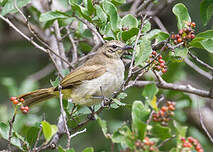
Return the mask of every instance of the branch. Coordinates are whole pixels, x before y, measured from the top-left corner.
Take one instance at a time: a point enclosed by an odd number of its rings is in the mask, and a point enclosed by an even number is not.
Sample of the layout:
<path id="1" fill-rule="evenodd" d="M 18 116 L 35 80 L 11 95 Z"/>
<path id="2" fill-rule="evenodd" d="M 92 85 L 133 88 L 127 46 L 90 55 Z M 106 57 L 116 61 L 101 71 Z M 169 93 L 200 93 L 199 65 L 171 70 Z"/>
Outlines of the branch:
<path id="1" fill-rule="evenodd" d="M 75 16 L 77 19 L 86 25 L 87 25 L 88 28 L 98 37 L 102 44 L 106 43 L 105 42 L 104 40 L 97 30 L 95 26 L 86 20 L 83 19 L 78 17 L 79 16 Z"/>
<path id="2" fill-rule="evenodd" d="M 200 64 L 205 67 L 209 70 L 213 72 L 213 67 L 204 62 L 194 55 L 189 51 L 188 54 L 196 61 Z"/>
<path id="3" fill-rule="evenodd" d="M 210 93 L 210 91 L 200 89 L 193 87 L 192 86 L 188 84 L 189 85 L 176 84 L 172 83 L 168 83 L 163 80 L 160 84 L 160 82 L 150 81 L 137 81 L 134 86 L 139 87 L 144 87 L 145 85 L 154 83 L 156 84 L 158 88 L 172 90 L 184 92 L 194 94 L 202 97 L 209 98 L 213 99 L 213 97 Z M 130 83 L 134 82 L 132 81 L 128 82 Z"/>
<path id="4" fill-rule="evenodd" d="M 207 72 L 203 70 L 196 65 L 186 57 L 184 60 L 185 63 L 197 72 L 201 75 L 210 80 L 212 80 L 213 78 L 213 76 Z"/>
<path id="5" fill-rule="evenodd" d="M 11 151 L 11 143 L 12 135 L 13 125 L 15 121 L 16 115 L 16 106 L 14 112 L 12 119 L 9 121 L 9 129 L 8 142 L 9 140 L 8 147 L 9 151 Z"/>

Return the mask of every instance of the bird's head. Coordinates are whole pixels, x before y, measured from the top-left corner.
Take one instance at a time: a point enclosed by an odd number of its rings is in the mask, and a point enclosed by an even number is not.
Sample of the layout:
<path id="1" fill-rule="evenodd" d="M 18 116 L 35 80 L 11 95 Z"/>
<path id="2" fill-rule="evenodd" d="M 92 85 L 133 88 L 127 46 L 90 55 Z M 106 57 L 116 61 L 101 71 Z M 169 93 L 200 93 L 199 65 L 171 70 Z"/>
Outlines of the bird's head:
<path id="1" fill-rule="evenodd" d="M 110 58 L 120 58 L 124 52 L 125 50 L 129 50 L 132 49 L 132 46 L 127 45 L 124 43 L 120 41 L 116 40 L 112 40 L 110 41 L 109 41 L 103 45 L 100 49 L 101 52 L 105 55 Z"/>

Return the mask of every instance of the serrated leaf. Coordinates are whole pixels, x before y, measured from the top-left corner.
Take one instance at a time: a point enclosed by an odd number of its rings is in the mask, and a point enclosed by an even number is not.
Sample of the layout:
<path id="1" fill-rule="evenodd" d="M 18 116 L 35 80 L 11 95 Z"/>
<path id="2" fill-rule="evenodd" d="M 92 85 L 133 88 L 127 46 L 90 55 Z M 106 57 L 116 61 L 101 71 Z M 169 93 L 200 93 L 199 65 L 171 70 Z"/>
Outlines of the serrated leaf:
<path id="1" fill-rule="evenodd" d="M 82 152 L 94 152 L 94 151 L 93 147 L 89 147 L 85 148 Z"/>
<path id="2" fill-rule="evenodd" d="M 41 123 L 42 125 L 42 129 L 44 136 L 46 140 L 47 143 L 57 131 L 58 129 L 56 125 L 52 125 L 50 124 L 46 121 L 42 121 Z"/>
<path id="3" fill-rule="evenodd" d="M 126 27 L 130 29 L 133 28 L 137 28 L 138 26 L 138 22 L 137 17 L 136 19 L 133 15 L 129 14 L 125 16 L 121 19 L 121 23 L 122 27 Z"/>
<path id="4" fill-rule="evenodd" d="M 157 94 L 159 89 L 157 87 L 155 83 L 151 83 L 153 84 L 149 84 L 145 86 L 143 91 L 142 95 L 150 101 L 153 100 L 154 96 Z"/>
<path id="5" fill-rule="evenodd" d="M 103 9 L 110 18 L 110 22 L 111 28 L 113 31 L 117 31 L 118 29 L 118 22 L 119 18 L 118 14 L 117 9 L 112 3 L 106 0 L 104 0 L 102 4 L 103 8 Z"/>
<path id="6" fill-rule="evenodd" d="M 136 134 L 138 138 L 142 140 L 145 137 L 147 124 L 146 123 L 147 119 L 148 120 L 150 112 L 150 110 L 145 108 L 145 107 L 141 101 L 135 101 L 132 106 L 132 129 Z"/>
<path id="7" fill-rule="evenodd" d="M 152 41 L 146 38 L 147 37 L 142 37 L 142 40 L 140 44 L 136 47 L 136 51 L 135 64 L 138 65 L 144 65 L 145 62 L 149 57 L 152 51 L 151 42 Z"/>
<path id="8" fill-rule="evenodd" d="M 138 34 L 139 30 L 138 28 L 131 28 L 131 29 L 127 31 L 123 31 L 121 35 L 122 39 L 122 40 L 126 41 L 133 37 L 134 36 Z"/>
<path id="9" fill-rule="evenodd" d="M 51 21 L 57 19 L 64 19 L 69 17 L 69 15 L 65 14 L 67 13 L 62 12 L 55 10 L 57 11 L 51 11 L 43 13 L 40 15 L 39 20 L 40 22 L 44 22 Z"/>
<path id="10" fill-rule="evenodd" d="M 183 60 L 186 56 L 187 57 L 188 52 L 188 48 L 184 48 L 186 47 L 182 48 L 176 48 L 175 51 L 175 56 L 181 57 Z"/>
<path id="11" fill-rule="evenodd" d="M 200 5 L 200 13 L 201 19 L 204 25 L 207 25 L 208 21 L 209 21 L 213 14 L 213 1 L 211 0 L 203 0 Z"/>
<path id="12" fill-rule="evenodd" d="M 105 12 L 103 10 L 99 5 L 95 5 L 96 13 L 97 17 L 99 18 L 102 23 L 106 23 L 107 21 L 107 16 Z"/>
<path id="13" fill-rule="evenodd" d="M 166 140 L 164 139 L 171 138 L 172 137 L 171 130 L 169 127 L 165 127 L 161 126 L 158 124 L 154 125 L 153 124 L 151 131 L 152 135 L 156 137 L 161 139 L 162 140 Z"/>
<path id="14" fill-rule="evenodd" d="M 175 14 L 178 22 L 177 25 L 179 30 L 184 28 L 186 26 L 186 22 L 191 22 L 191 19 L 189 15 L 188 10 L 185 6 L 184 4 L 180 3 L 179 3 L 175 5 L 172 10 L 174 14 Z"/>
<path id="15" fill-rule="evenodd" d="M 14 0 L 8 0 L 2 9 L 1 14 L 3 16 L 9 13 L 12 13 L 17 12 L 17 11 L 14 4 Z M 21 8 L 27 5 L 30 1 L 31 0 L 17 0 L 16 3 L 17 7 L 20 8 Z"/>

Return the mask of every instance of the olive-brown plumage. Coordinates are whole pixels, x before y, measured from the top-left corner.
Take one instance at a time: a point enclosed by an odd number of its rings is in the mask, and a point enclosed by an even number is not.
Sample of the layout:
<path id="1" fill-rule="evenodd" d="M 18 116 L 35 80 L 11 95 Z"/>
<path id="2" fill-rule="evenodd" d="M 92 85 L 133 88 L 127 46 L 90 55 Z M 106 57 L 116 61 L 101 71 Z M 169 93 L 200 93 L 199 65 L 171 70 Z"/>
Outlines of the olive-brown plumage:
<path id="1" fill-rule="evenodd" d="M 97 97 L 101 97 L 103 95 L 106 97 L 111 97 L 112 93 L 118 90 L 121 86 L 123 82 L 124 78 L 124 70 L 125 70 L 123 62 L 120 58 L 124 50 L 132 48 L 119 41 L 114 40 L 108 42 L 98 49 L 94 56 L 88 60 L 61 80 L 60 84 L 62 88 L 63 97 L 67 99 L 71 99 L 73 103 L 79 104 L 80 105 L 84 105 L 88 106 L 99 103 L 102 99 Z M 59 95 L 58 88 L 52 88 L 41 89 L 21 95 L 17 98 L 24 98 L 24 105 L 30 105 Z"/>

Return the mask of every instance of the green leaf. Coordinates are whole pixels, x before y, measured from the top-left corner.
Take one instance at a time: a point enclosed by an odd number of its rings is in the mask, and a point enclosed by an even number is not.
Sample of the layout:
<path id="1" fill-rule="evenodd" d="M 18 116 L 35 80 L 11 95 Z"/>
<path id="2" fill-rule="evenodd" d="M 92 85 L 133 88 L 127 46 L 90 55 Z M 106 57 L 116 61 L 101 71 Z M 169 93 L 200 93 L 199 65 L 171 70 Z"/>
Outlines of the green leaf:
<path id="1" fill-rule="evenodd" d="M 138 28 L 131 28 L 131 29 L 127 31 L 123 31 L 122 34 L 122 40 L 126 41 L 133 37 L 134 36 L 138 34 L 139 30 Z"/>
<path id="2" fill-rule="evenodd" d="M 184 28 L 186 26 L 186 22 L 191 22 L 191 19 L 188 13 L 188 11 L 184 4 L 180 3 L 179 3 L 175 5 L 172 10 L 173 12 L 176 16 L 178 22 L 177 25 L 179 30 Z"/>
<path id="3" fill-rule="evenodd" d="M 41 14 L 39 20 L 40 22 L 44 22 L 51 21 L 57 19 L 64 19 L 69 17 L 69 15 L 66 15 L 68 14 L 55 10 L 57 11 L 52 11 L 46 12 Z"/>
<path id="4" fill-rule="evenodd" d="M 103 9 L 110 18 L 110 22 L 111 28 L 113 31 L 117 31 L 118 29 L 118 23 L 119 17 L 117 12 L 117 8 L 110 2 L 106 0 L 104 0 L 102 4 L 103 8 Z"/>
<path id="5" fill-rule="evenodd" d="M 74 2 L 70 2 L 71 5 L 73 10 L 74 10 L 81 14 L 83 18 L 89 21 L 90 22 L 93 20 L 90 18 L 88 10 L 80 5 Z"/>
<path id="6" fill-rule="evenodd" d="M 2 122 L 0 122 L 0 133 L 1 137 L 7 140 L 8 140 L 9 134 L 9 126 L 6 124 Z"/>
<path id="7" fill-rule="evenodd" d="M 204 25 L 208 25 L 207 24 L 213 14 L 213 1 L 211 0 L 203 0 L 200 5 L 200 13 L 201 19 Z"/>
<path id="8" fill-rule="evenodd" d="M 175 56 L 181 57 L 183 60 L 186 56 L 187 58 L 188 50 L 189 52 L 188 48 L 184 48 L 186 47 L 182 48 L 175 48 Z"/>
<path id="9" fill-rule="evenodd" d="M 33 127 L 35 126 L 31 127 L 28 129 L 26 139 L 30 145 L 33 145 L 35 142 L 37 138 L 38 133 L 40 129 L 39 127 Z"/>
<path id="10" fill-rule="evenodd" d="M 103 10 L 99 5 L 95 5 L 96 13 L 97 17 L 99 18 L 102 23 L 106 23 L 107 21 L 107 16 L 105 12 Z"/>
<path id="11" fill-rule="evenodd" d="M 122 27 L 126 27 L 130 29 L 133 28 L 137 28 L 138 26 L 138 21 L 133 15 L 129 14 L 125 16 L 121 19 L 121 23 Z"/>
<path id="12" fill-rule="evenodd" d="M 157 42 L 160 42 L 169 38 L 169 34 L 164 32 L 159 32 L 156 37 Z"/>
<path id="13" fill-rule="evenodd" d="M 58 152 L 75 152 L 75 150 L 73 148 L 68 150 L 63 149 L 61 146 L 58 146 Z"/>
<path id="14" fill-rule="evenodd" d="M 123 99 L 127 97 L 127 93 L 121 92 L 123 93 L 121 93 L 116 97 L 119 99 Z"/>
<path id="15" fill-rule="evenodd" d="M 200 42 L 204 49 L 206 49 L 208 52 L 213 53 L 213 39 L 206 39 L 208 40 L 204 40 Z"/>
<path id="16" fill-rule="evenodd" d="M 146 125 L 146 121 L 147 121 L 149 116 L 150 110 L 145 108 L 145 107 L 141 101 L 136 101 L 133 103 L 132 110 L 132 129 L 136 134 L 138 137 L 138 138 L 142 140 L 145 137 L 147 124 Z"/>
<path id="17" fill-rule="evenodd" d="M 112 1 L 115 5 L 119 5 L 127 2 L 125 1 L 127 0 L 112 0 Z"/>
<path id="18" fill-rule="evenodd" d="M 0 6 L 4 6 L 7 2 L 9 0 L 0 0 Z"/>
<path id="19" fill-rule="evenodd" d="M 205 38 L 206 39 L 213 38 L 213 30 L 208 30 L 197 34 L 196 37 L 197 38 Z M 193 38 L 193 40 L 194 40 L 194 39 Z"/>
<path id="20" fill-rule="evenodd" d="M 17 11 L 14 4 L 14 0 L 8 0 L 7 2 L 2 9 L 1 15 L 3 15 L 3 16 L 9 13 L 12 13 L 17 12 Z M 27 5 L 30 1 L 31 0 L 17 0 L 16 3 L 17 7 L 20 8 L 21 8 Z"/>
<path id="21" fill-rule="evenodd" d="M 86 7 L 89 14 L 90 15 L 92 15 L 95 10 L 95 8 L 93 6 L 92 0 L 84 0 L 84 3 Z"/>
<path id="22" fill-rule="evenodd" d="M 58 77 L 54 80 L 56 81 L 54 81 L 50 79 L 50 82 L 53 87 L 58 87 L 58 86 L 60 83 L 59 77 Z"/>
<path id="23" fill-rule="evenodd" d="M 42 124 L 42 128 L 44 136 L 46 140 L 47 143 L 57 131 L 58 129 L 56 125 L 52 125 L 50 124 L 46 121 L 42 121 L 41 124 Z"/>
<path id="24" fill-rule="evenodd" d="M 151 83 L 153 84 L 149 84 L 145 86 L 142 94 L 146 99 L 147 97 L 149 101 L 153 100 L 154 96 L 157 94 L 159 89 L 157 87 L 155 83 Z"/>
<path id="25" fill-rule="evenodd" d="M 89 147 L 85 148 L 82 152 L 94 152 L 94 151 L 93 147 Z"/>
<path id="26" fill-rule="evenodd" d="M 107 125 L 106 121 L 101 119 L 98 115 L 95 115 L 95 117 L 102 130 L 103 133 L 106 138 L 109 138 L 109 134 L 107 134 Z"/>
<path id="27" fill-rule="evenodd" d="M 151 42 L 152 41 L 146 38 L 147 37 L 142 37 L 142 40 L 140 44 L 138 44 L 140 45 L 136 47 L 136 54 L 135 61 L 136 65 L 144 65 L 145 62 L 149 57 L 152 51 Z"/>
<path id="28" fill-rule="evenodd" d="M 115 99 L 112 100 L 119 106 L 126 106 L 126 104 L 121 102 L 119 101 L 121 100 Z"/>
<path id="29" fill-rule="evenodd" d="M 154 29 L 152 30 L 148 33 L 146 34 L 146 38 L 152 40 L 162 31 L 158 29 Z"/>
<path id="30" fill-rule="evenodd" d="M 158 124 L 154 125 L 153 124 L 151 131 L 152 135 L 156 137 L 161 139 L 162 140 L 166 140 L 164 139 L 171 138 L 172 137 L 171 130 L 169 127 L 164 127 Z"/>
<path id="31" fill-rule="evenodd" d="M 133 134 L 129 128 L 127 128 L 129 127 L 125 125 L 123 126 L 113 133 L 112 138 L 111 138 L 113 143 L 118 143 L 123 144 L 131 148 L 135 147 L 134 146 L 135 141 L 133 140 L 135 139 Z"/>
<path id="32" fill-rule="evenodd" d="M 151 23 L 147 20 L 146 20 L 144 25 L 142 29 L 142 33 L 145 33 L 151 30 Z"/>

